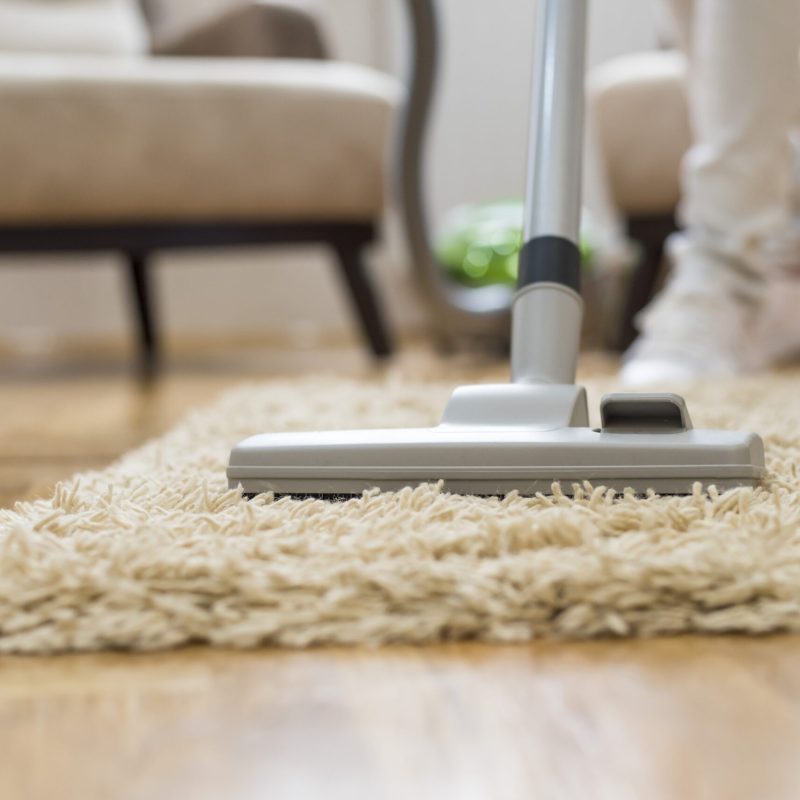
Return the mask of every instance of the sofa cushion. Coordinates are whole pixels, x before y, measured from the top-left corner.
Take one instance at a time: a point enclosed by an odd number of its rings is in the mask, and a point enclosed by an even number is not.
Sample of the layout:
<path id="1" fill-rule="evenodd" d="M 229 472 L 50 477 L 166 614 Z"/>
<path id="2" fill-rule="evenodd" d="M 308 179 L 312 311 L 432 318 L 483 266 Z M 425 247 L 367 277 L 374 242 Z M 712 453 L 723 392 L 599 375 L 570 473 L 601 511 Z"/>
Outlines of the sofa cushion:
<path id="1" fill-rule="evenodd" d="M 151 32 L 156 41 L 170 40 L 181 37 L 198 26 L 249 2 L 249 0 L 140 0 L 146 14 Z"/>
<path id="2" fill-rule="evenodd" d="M 148 48 L 148 38 L 144 20 L 137 0 L 0 0 L 0 51 L 13 52 L 140 54 Z"/>
<path id="3" fill-rule="evenodd" d="M 260 57 L 319 59 L 329 55 L 319 16 L 310 8 L 269 0 L 239 0 L 204 16 L 190 13 L 176 18 L 172 25 L 154 22 L 152 48 L 155 53 L 166 55 Z"/>
<path id="4" fill-rule="evenodd" d="M 587 98 L 612 196 L 620 210 L 629 215 L 669 213 L 674 209 L 680 195 L 680 164 L 691 140 L 685 91 L 686 65 L 683 55 L 673 51 L 662 51 L 621 56 L 597 67 L 590 73 L 587 86 Z"/>
<path id="5" fill-rule="evenodd" d="M 365 67 L 329 62 L 245 60 L 4 57 L 0 58 L 0 223 L 68 222 L 197 219 L 373 219 L 383 208 L 387 147 L 393 114 L 402 90 L 394 80 Z"/>

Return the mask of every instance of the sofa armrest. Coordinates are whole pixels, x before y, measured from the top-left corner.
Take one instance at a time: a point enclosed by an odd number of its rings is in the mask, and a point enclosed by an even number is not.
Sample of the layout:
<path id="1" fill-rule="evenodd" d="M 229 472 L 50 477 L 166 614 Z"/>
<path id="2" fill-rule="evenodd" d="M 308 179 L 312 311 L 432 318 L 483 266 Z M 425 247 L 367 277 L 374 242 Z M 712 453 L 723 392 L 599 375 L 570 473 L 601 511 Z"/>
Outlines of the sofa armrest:
<path id="1" fill-rule="evenodd" d="M 271 0 L 243 0 L 209 17 L 198 21 L 187 29 L 156 31 L 153 38 L 153 51 L 156 55 L 226 57 L 254 57 L 324 59 L 328 57 L 328 51 L 318 19 L 310 9 Z"/>

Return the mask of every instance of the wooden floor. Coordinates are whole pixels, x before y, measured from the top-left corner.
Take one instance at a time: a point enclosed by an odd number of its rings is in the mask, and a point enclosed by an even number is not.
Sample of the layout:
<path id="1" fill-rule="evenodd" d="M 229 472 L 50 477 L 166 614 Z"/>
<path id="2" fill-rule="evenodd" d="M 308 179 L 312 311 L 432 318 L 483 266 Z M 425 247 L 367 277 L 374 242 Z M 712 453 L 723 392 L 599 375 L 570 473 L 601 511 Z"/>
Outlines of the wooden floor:
<path id="1" fill-rule="evenodd" d="M 740 799 L 800 797 L 800 638 L 687 638 L 646 642 L 606 642 L 499 647 L 470 645 L 413 649 L 231 652 L 200 650 L 151 655 L 112 654 L 46 658 L 0 658 L 0 799 L 56 798 L 240 799 L 249 798 L 613 798 Z M 107 369 L 0 369 L 0 505 L 48 492 L 53 482 L 77 470 L 100 466 L 127 449 L 172 425 L 190 406 L 210 401 L 223 389 L 263 370 L 300 370 L 314 359 L 296 355 L 227 368 L 208 361 L 176 365 L 153 388 L 143 389 L 123 371 Z M 336 361 L 359 370 L 360 357 L 350 352 Z"/>

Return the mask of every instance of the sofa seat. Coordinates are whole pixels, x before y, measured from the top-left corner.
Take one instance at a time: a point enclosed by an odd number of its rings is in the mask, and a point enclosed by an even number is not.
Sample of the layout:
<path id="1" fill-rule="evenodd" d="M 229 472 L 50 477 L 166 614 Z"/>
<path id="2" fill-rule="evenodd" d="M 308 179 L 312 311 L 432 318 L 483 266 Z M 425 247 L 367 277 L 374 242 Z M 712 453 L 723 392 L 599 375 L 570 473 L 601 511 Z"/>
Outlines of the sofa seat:
<path id="1" fill-rule="evenodd" d="M 395 110 L 402 96 L 398 82 L 366 67 L 340 63 L 285 60 L 233 60 L 4 55 L 0 57 L 0 225 L 147 221 L 259 219 L 303 221 L 377 218 L 384 206 L 387 149 Z"/>

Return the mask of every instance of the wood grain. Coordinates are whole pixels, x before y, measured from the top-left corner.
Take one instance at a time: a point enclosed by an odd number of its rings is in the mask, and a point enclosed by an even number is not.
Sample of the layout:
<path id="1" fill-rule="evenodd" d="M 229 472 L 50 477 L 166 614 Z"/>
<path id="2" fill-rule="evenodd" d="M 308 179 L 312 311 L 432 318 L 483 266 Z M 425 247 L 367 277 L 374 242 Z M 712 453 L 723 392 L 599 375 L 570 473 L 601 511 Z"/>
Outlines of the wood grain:
<path id="1" fill-rule="evenodd" d="M 193 649 L 172 654 L 79 656 L 51 659 L 6 659 L 0 662 L 0 795 L 4 798 L 251 798 L 255 797 L 416 798 L 793 798 L 800 796 L 799 641 L 791 640 L 686 639 L 631 643 L 543 644 L 523 647 L 453 646 L 413 650 L 228 653 Z"/>
<path id="2" fill-rule="evenodd" d="M 328 798 L 559 798 L 729 800 L 800 798 L 800 637 L 757 638 L 687 638 L 640 642 L 545 643 L 516 647 L 465 645 L 413 649 L 228 652 L 196 649 L 160 654 L 114 654 L 0 659 L 0 798 L 163 799 Z M 251 372 L 199 369 L 172 373 L 148 391 L 123 375 L 55 376 L 5 381 L 0 391 L 0 503 L 49 491 L 53 483 L 79 469 L 98 466 L 171 425 L 191 406 L 207 401 Z"/>
<path id="3" fill-rule="evenodd" d="M 69 361 L 47 356 L 36 361 L 0 357 L 0 508 L 9 506 L 15 501 L 48 495 L 56 482 L 78 471 L 102 467 L 121 454 L 174 426 L 190 408 L 211 403 L 224 391 L 242 383 L 270 376 L 284 377 L 319 369 L 335 369 L 351 376 L 375 373 L 361 349 L 351 346 L 326 349 L 270 350 L 265 351 L 216 349 L 212 354 L 190 351 L 170 360 L 159 379 L 153 384 L 142 384 L 130 369 L 130 353 L 112 351 L 95 363 L 91 350 L 85 360 L 71 353 Z M 116 359 L 108 360 L 116 352 Z"/>

